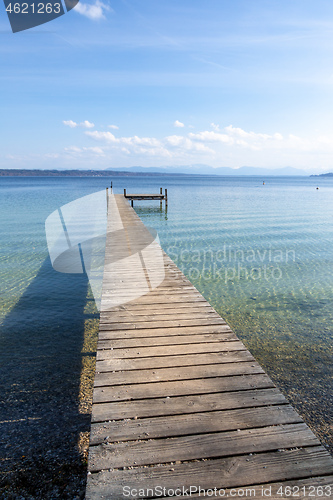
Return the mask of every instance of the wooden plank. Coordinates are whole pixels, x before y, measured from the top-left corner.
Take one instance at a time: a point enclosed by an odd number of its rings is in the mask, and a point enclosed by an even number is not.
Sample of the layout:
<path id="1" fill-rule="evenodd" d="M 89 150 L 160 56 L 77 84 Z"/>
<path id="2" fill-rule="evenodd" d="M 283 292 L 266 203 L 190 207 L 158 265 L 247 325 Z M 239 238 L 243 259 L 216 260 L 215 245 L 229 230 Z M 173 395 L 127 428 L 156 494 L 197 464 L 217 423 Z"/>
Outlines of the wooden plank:
<path id="1" fill-rule="evenodd" d="M 143 315 L 147 315 L 148 312 L 152 312 L 156 315 L 162 314 L 164 315 L 173 310 L 177 310 L 181 314 L 192 313 L 203 313 L 206 311 L 208 312 L 212 309 L 208 303 L 203 302 L 197 303 L 194 307 L 192 302 L 184 302 L 178 303 L 176 309 L 175 306 L 169 303 L 165 304 L 160 304 L 159 308 L 152 311 L 152 308 L 148 305 L 140 304 L 139 302 L 135 303 L 129 303 L 119 306 L 115 306 L 111 311 L 101 312 L 101 322 L 103 323 L 105 317 L 109 317 L 115 314 L 123 315 L 125 317 L 132 314 Z"/>
<path id="2" fill-rule="evenodd" d="M 218 432 L 263 427 L 282 424 L 301 423 L 301 418 L 290 405 L 282 405 L 280 406 L 272 406 L 249 408 L 221 411 L 210 411 L 203 413 L 183 414 L 174 416 L 147 418 L 138 418 L 131 420 L 124 420 L 112 422 L 92 424 L 91 429 L 90 444 L 95 445 L 119 441 L 123 441 L 172 437 L 186 435 L 202 434 L 204 428 L 206 433 Z"/>
<path id="3" fill-rule="evenodd" d="M 109 331 L 107 322 L 100 325 L 100 333 L 99 338 L 102 340 L 117 338 L 134 338 L 137 336 L 147 337 L 151 336 L 155 337 L 160 335 L 163 336 L 175 336 L 186 335 L 222 333 L 226 335 L 226 338 L 232 338 L 236 340 L 237 338 L 227 324 L 215 325 L 196 326 L 176 328 L 175 327 L 148 329 L 150 328 L 135 330 L 136 329 Z"/>
<path id="4" fill-rule="evenodd" d="M 217 377 L 238 375 L 243 374 L 252 374 L 265 373 L 257 362 L 250 362 L 244 362 L 206 365 L 182 367 L 160 368 L 141 370 L 133 370 L 122 372 L 107 372 L 100 373 L 96 372 L 95 381 L 95 387 L 112 387 L 118 385 L 137 384 L 141 384 L 157 382 L 184 380 L 213 378 Z"/>
<path id="5" fill-rule="evenodd" d="M 279 500 L 287 498 L 296 498 L 299 500 L 306 500 L 313 499 L 317 500 L 325 498 L 333 498 L 333 475 L 323 476 L 306 478 L 299 480 L 286 481 L 277 483 L 269 483 L 258 485 L 252 485 L 247 487 L 226 489 L 220 492 L 226 498 L 268 498 L 271 500 Z M 176 494 L 178 500 L 188 500 L 191 492 L 190 500 L 202 500 L 205 494 L 205 490 L 200 492 L 198 486 L 194 486 L 191 491 L 182 491 L 182 487 L 177 493 L 185 493 L 186 496 Z M 206 489 L 207 496 L 211 493 Z M 159 500 L 156 497 L 150 500 Z M 163 497 L 166 498 L 175 498 L 175 496 L 171 497 Z M 172 494 L 171 490 L 168 494 Z"/>
<path id="6" fill-rule="evenodd" d="M 171 396 L 190 395 L 208 393 L 217 393 L 240 390 L 245 390 L 257 388 L 267 388 L 274 387 L 273 383 L 266 374 L 255 374 L 253 375 L 236 375 L 229 377 L 219 377 L 208 379 L 197 379 L 182 381 L 175 381 L 132 385 L 108 387 L 101 388 L 97 387 L 94 388 L 93 399 L 93 403 L 99 403 L 115 401 L 122 401 L 138 399 L 144 399 Z"/>
<path id="7" fill-rule="evenodd" d="M 199 291 L 193 287 L 183 286 L 179 286 L 175 284 L 175 286 L 163 287 L 160 286 L 153 289 L 148 294 L 153 298 L 159 296 L 167 296 L 171 295 L 182 296 L 188 296 L 192 297 L 203 298 Z M 138 286 L 139 288 L 142 283 L 142 267 L 137 267 L 137 274 L 131 267 L 131 272 L 128 273 L 132 281 L 133 286 Z M 113 284 L 109 284 L 106 282 L 103 289 L 106 295 L 113 295 L 121 292 L 113 289 Z M 119 276 L 119 279 L 124 276 L 125 270 L 121 270 L 120 266 L 117 266 L 117 276 Z M 111 276 L 114 277 L 114 271 Z"/>
<path id="8" fill-rule="evenodd" d="M 123 321 L 125 322 L 129 322 L 129 320 L 134 323 L 143 322 L 167 321 L 176 317 L 177 319 L 186 320 L 195 319 L 217 318 L 222 319 L 215 311 L 206 311 L 186 312 L 170 310 L 168 312 L 163 314 L 161 311 L 152 313 L 148 316 L 147 311 L 135 314 L 131 313 L 121 314 L 112 313 L 108 315 L 108 324 L 119 323 Z"/>
<path id="9" fill-rule="evenodd" d="M 144 337 L 138 336 L 134 338 L 113 339 L 99 340 L 98 345 L 98 349 L 115 349 L 137 347 L 159 346 L 163 346 L 183 344 L 213 343 L 233 340 L 235 338 L 231 333 L 231 338 L 224 333 L 220 334 L 208 334 L 200 335 L 198 334 L 194 335 L 170 336 Z"/>
<path id="10" fill-rule="evenodd" d="M 188 296 L 200 298 L 202 296 L 197 290 L 192 287 L 186 286 L 175 286 L 161 287 L 161 286 L 154 289 L 149 292 L 150 297 L 164 296 L 173 295 L 184 296 Z M 131 280 L 131 285 L 139 290 L 145 290 L 146 283 L 142 283 L 142 268 L 139 268 L 137 275 L 133 272 L 128 273 Z M 108 296 L 117 296 L 120 294 L 126 295 L 128 290 L 113 290 L 114 283 L 109 283 L 111 284 L 105 286 L 103 295 Z M 118 268 L 117 272 L 119 277 L 123 278 L 127 274 Z M 113 280 L 115 278 L 114 273 L 112 273 Z"/>
<path id="11" fill-rule="evenodd" d="M 179 304 L 176 306 L 181 308 L 183 304 L 187 304 L 187 306 L 196 307 L 204 306 L 212 308 L 203 298 L 198 295 L 193 296 L 188 292 L 181 297 L 179 296 L 182 294 L 170 294 L 172 293 L 165 294 L 169 300 L 165 302 L 160 302 L 161 306 L 167 307 L 170 302 Z M 153 298 L 150 294 L 140 296 L 136 299 L 127 303 L 122 304 L 119 306 L 114 306 L 113 309 L 114 310 L 118 307 L 146 307 L 150 304 L 154 303 L 154 298 L 156 304 L 156 299 L 163 294 L 155 294 Z M 170 297 L 172 298 L 175 300 L 170 300 Z M 192 300 L 193 297 L 196 300 Z M 126 279 L 129 280 L 129 278 Z"/>
<path id="12" fill-rule="evenodd" d="M 242 408 L 260 407 L 268 405 L 282 405 L 287 403 L 285 398 L 277 388 L 265 388 L 258 390 L 248 390 L 233 392 L 231 388 L 229 392 L 182 396 L 157 398 L 119 402 L 113 402 L 94 404 L 92 411 L 92 422 L 105 422 L 110 420 L 142 418 L 147 417 L 155 417 L 169 415 L 189 414 L 197 412 L 206 412 L 220 410 L 226 410 Z"/>
<path id="13" fill-rule="evenodd" d="M 190 281 L 181 278 L 181 275 L 177 276 L 178 277 L 172 276 L 171 278 L 165 277 L 162 283 L 152 290 L 151 294 L 157 295 L 165 293 L 169 293 L 175 291 L 183 292 L 191 294 L 193 293 L 197 295 L 201 293 L 189 282 Z M 118 275 L 120 282 L 124 276 L 132 278 L 134 283 L 138 282 L 139 284 L 141 281 L 142 271 L 142 267 L 138 267 L 134 270 L 132 264 L 130 268 L 126 267 L 128 266 L 122 268 L 121 263 L 116 269 L 120 272 L 116 274 L 118 279 Z M 112 287 L 107 281 L 105 284 L 105 290 L 112 292 Z M 158 270 L 160 266 L 156 266 L 156 269 L 152 266 L 149 266 L 149 271 L 153 270 Z M 110 277 L 114 278 L 114 271 L 110 272 Z M 106 271 L 106 277 L 108 277 L 108 271 Z"/>
<path id="14" fill-rule="evenodd" d="M 229 488 L 257 484 L 300 479 L 316 476 L 333 474 L 332 459 L 326 450 L 322 447 L 309 447 L 309 448 L 270 452 L 211 460 L 169 465 L 158 465 L 146 468 L 140 467 L 132 469 L 105 471 L 88 475 L 86 500 L 108 499 L 123 498 L 123 493 L 130 489 L 138 491 L 131 498 L 149 498 L 146 494 L 141 495 L 138 488 L 153 489 L 161 486 L 167 489 L 182 487 L 189 488 L 194 485 L 200 485 L 201 489 L 218 488 Z"/>
<path id="15" fill-rule="evenodd" d="M 234 351 L 237 350 L 245 350 L 244 345 L 239 341 L 230 341 L 226 342 L 189 344 L 165 346 L 157 346 L 134 348 L 119 349 L 115 350 L 110 349 L 98 350 L 96 357 L 98 361 L 101 360 L 116 358 L 131 358 L 144 357 L 167 356 L 187 354 L 221 352 L 230 350 Z"/>
<path id="16" fill-rule="evenodd" d="M 163 342 L 156 339 L 160 338 L 165 339 L 168 344 L 173 341 L 176 343 L 187 343 L 185 339 L 192 337 L 193 343 L 199 343 L 201 338 L 216 336 L 215 342 L 234 342 L 241 343 L 232 331 L 227 327 L 218 329 L 221 331 L 215 331 L 211 332 L 209 328 L 203 327 L 198 328 L 192 327 L 194 328 L 182 329 L 173 328 L 167 329 L 157 329 L 151 330 L 147 329 L 129 330 L 115 330 L 111 331 L 105 330 L 101 330 L 99 342 L 100 349 L 103 344 L 101 342 L 120 340 L 118 341 L 131 339 L 134 343 L 138 339 L 150 339 L 153 343 L 155 338 L 157 342 Z M 198 342 L 194 342 L 197 337 Z M 180 340 L 184 337 L 185 341 Z"/>
<path id="17" fill-rule="evenodd" d="M 214 315 L 209 315 L 207 314 L 201 317 L 194 317 L 187 319 L 180 318 L 176 313 L 170 314 L 168 318 L 162 319 L 153 316 L 150 320 L 141 320 L 135 321 L 131 318 L 127 318 L 127 321 L 123 320 L 124 321 L 119 320 L 114 322 L 108 322 L 108 331 L 117 330 L 133 330 L 141 328 L 147 328 L 151 329 L 156 328 L 178 328 L 184 326 L 199 326 L 222 325 L 226 324 L 222 318 Z"/>
<path id="18" fill-rule="evenodd" d="M 167 294 L 162 296 L 156 296 L 152 297 L 149 292 L 145 295 L 140 297 L 140 304 L 146 304 L 155 305 L 167 303 L 172 303 L 176 304 L 180 302 L 190 302 L 195 305 L 198 302 L 205 302 L 204 298 L 200 296 L 192 296 L 188 294 Z M 110 304 L 110 308 L 113 308 L 111 297 L 108 298 L 107 296 L 103 294 L 103 301 L 106 305 Z"/>
<path id="19" fill-rule="evenodd" d="M 319 441 L 304 423 L 291 424 L 226 432 L 194 435 L 163 439 L 140 441 L 132 441 L 114 444 L 104 444 L 90 447 L 89 454 L 89 470 L 95 472 L 111 468 L 116 468 L 132 466 L 157 464 L 175 461 L 185 461 L 197 459 L 233 456 L 248 454 L 287 448 L 311 446 L 320 445 Z"/>
<path id="20" fill-rule="evenodd" d="M 197 295 L 192 296 L 188 294 L 175 293 L 171 294 L 162 294 L 151 296 L 150 292 L 147 288 L 147 284 L 144 285 L 146 286 L 139 291 L 139 287 L 133 287 L 138 297 L 140 293 L 140 302 L 149 304 L 152 306 L 157 306 L 162 303 L 169 302 L 176 303 L 184 301 L 190 301 L 193 303 L 199 302 L 203 302 L 204 300 L 201 296 Z M 112 304 L 115 299 L 124 301 L 124 303 L 129 302 L 128 298 L 129 296 L 128 291 L 124 290 L 126 291 L 115 293 L 103 293 L 103 301 L 107 304 Z"/>
<path id="21" fill-rule="evenodd" d="M 150 194 L 132 193 L 126 193 L 126 195 L 124 195 L 124 198 L 133 198 L 135 199 L 136 197 L 143 198 L 155 197 L 158 198 L 164 198 L 164 195 L 162 194 L 156 193 L 158 194 Z"/>
<path id="22" fill-rule="evenodd" d="M 209 364 L 232 363 L 237 362 L 254 361 L 253 357 L 248 351 L 245 350 L 241 351 L 229 351 L 216 353 L 183 355 L 179 356 L 170 356 L 150 358 L 113 359 L 96 362 L 96 373 L 119 371 L 123 373 L 127 370 L 142 370 L 142 369 L 190 366 L 197 366 Z"/>

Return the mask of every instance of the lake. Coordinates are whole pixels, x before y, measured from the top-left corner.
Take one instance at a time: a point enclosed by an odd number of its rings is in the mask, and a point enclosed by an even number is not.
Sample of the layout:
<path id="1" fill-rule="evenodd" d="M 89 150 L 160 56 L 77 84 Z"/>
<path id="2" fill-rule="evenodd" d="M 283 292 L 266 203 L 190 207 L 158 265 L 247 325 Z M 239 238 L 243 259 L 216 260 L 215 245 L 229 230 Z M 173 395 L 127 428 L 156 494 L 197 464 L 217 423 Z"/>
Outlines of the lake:
<path id="1" fill-rule="evenodd" d="M 51 267 L 45 235 L 45 220 L 51 213 L 69 202 L 104 189 L 113 181 L 114 193 L 131 192 L 159 192 L 159 187 L 168 188 L 169 210 L 161 209 L 158 201 L 134 202 L 134 207 L 144 223 L 157 230 L 162 247 L 210 303 L 228 323 L 325 444 L 333 450 L 332 342 L 333 302 L 333 178 L 281 177 L 147 176 L 118 176 L 113 178 L 43 177 L 8 177 L 0 179 L 0 252 L 1 298 L 0 371 L 3 399 L 0 418 L 8 438 L 2 443 L 13 443 L 5 452 L 9 464 L 30 453 L 42 453 L 47 439 L 50 450 L 58 448 L 64 437 L 63 428 L 67 429 L 70 443 L 82 442 L 85 450 L 89 430 L 91 393 L 98 319 L 98 312 L 85 274 L 64 274 L 56 271 Z M 31 432 L 31 440 L 27 436 L 27 423 Z"/>

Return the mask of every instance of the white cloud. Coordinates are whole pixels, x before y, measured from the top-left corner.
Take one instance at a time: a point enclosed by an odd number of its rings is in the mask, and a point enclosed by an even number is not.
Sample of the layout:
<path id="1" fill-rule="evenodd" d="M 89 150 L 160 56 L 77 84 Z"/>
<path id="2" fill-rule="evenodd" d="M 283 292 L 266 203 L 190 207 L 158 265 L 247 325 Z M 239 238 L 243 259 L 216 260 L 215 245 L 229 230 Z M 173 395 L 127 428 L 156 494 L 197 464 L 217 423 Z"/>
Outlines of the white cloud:
<path id="1" fill-rule="evenodd" d="M 113 149 L 115 148 L 126 154 L 131 155 L 157 156 L 166 157 L 171 157 L 170 153 L 160 140 L 152 137 L 141 137 L 137 136 L 116 138 L 111 132 L 95 131 L 92 132 L 88 131 L 84 133 L 95 140 L 107 142 Z"/>
<path id="2" fill-rule="evenodd" d="M 213 131 L 201 131 L 203 132 L 195 133 L 189 133 L 189 136 L 191 139 L 205 142 L 212 142 L 233 143 L 233 140 L 229 135 L 220 133 Z"/>
<path id="3" fill-rule="evenodd" d="M 178 128 L 182 128 L 185 127 L 184 123 L 181 122 L 177 120 L 174 122 L 174 127 Z"/>
<path id="4" fill-rule="evenodd" d="M 80 125 L 78 126 L 85 128 L 94 128 L 95 125 L 92 123 L 86 120 L 84 122 L 80 123 Z"/>
<path id="5" fill-rule="evenodd" d="M 110 143 L 117 143 L 121 142 L 110 132 L 107 132 L 96 131 L 92 132 L 85 132 L 85 134 L 97 140 L 103 140 Z"/>
<path id="6" fill-rule="evenodd" d="M 158 156 L 172 158 L 187 157 L 195 151 L 214 155 L 215 151 L 199 141 L 193 141 L 189 136 L 176 135 L 168 136 L 163 139 L 159 139 L 152 137 L 141 137 L 137 136 L 127 137 L 122 137 L 118 138 L 110 132 L 98 131 L 86 131 L 85 134 L 93 139 L 105 142 L 113 148 L 121 151 L 126 154 L 153 156 Z"/>
<path id="7" fill-rule="evenodd" d="M 214 153 L 214 151 L 203 144 L 194 142 L 188 137 L 173 135 L 174 136 L 169 136 L 164 139 L 167 145 L 173 148 L 178 148 L 179 151 L 183 150 L 187 152 L 196 151 L 207 152 Z"/>
<path id="8" fill-rule="evenodd" d="M 116 143 L 128 145 L 138 145 L 156 147 L 160 147 L 161 143 L 158 139 L 154 138 L 146 137 L 141 138 L 137 136 L 116 138 L 111 132 L 103 132 L 96 131 L 92 132 L 84 132 L 89 136 L 97 140 L 103 140 L 109 143 Z"/>
<path id="9" fill-rule="evenodd" d="M 78 126 L 79 125 L 75 122 L 71 120 L 70 120 L 65 121 L 64 119 L 63 124 L 65 125 L 71 127 L 69 128 L 74 128 Z"/>
<path id="10" fill-rule="evenodd" d="M 74 8 L 75 11 L 84 16 L 92 20 L 97 20 L 104 19 L 106 15 L 104 15 L 106 11 L 111 11 L 112 9 L 106 4 L 99 0 L 96 0 L 94 4 L 90 4 L 79 2 Z"/>
<path id="11" fill-rule="evenodd" d="M 238 137 L 256 139 L 262 139 L 264 140 L 271 139 L 273 136 L 266 134 L 251 132 L 247 132 L 240 128 L 234 127 L 230 125 L 224 128 L 225 132 L 231 136 Z"/>
<path id="12" fill-rule="evenodd" d="M 211 125 L 211 129 L 212 127 L 215 131 L 219 131 L 219 125 L 214 123 L 211 123 L 210 127 Z"/>
<path id="13" fill-rule="evenodd" d="M 109 125 L 108 128 L 116 130 L 119 130 L 119 127 L 116 125 Z"/>
<path id="14" fill-rule="evenodd" d="M 98 156 L 105 156 L 105 153 L 102 148 L 96 147 L 87 147 L 83 148 L 85 151 L 89 151 L 93 153 Z"/>
<path id="15" fill-rule="evenodd" d="M 81 127 L 82 128 L 93 128 L 95 125 L 87 120 L 84 121 L 80 123 L 74 122 L 73 120 L 69 120 L 65 121 L 64 119 L 63 124 L 70 127 L 71 128 Z"/>
<path id="16" fill-rule="evenodd" d="M 76 146 L 70 146 L 66 148 L 65 147 L 65 151 L 69 153 L 80 153 L 82 150 Z"/>
<path id="17" fill-rule="evenodd" d="M 172 146 L 177 146 L 181 145 L 184 140 L 184 137 L 182 136 L 172 135 L 174 136 L 170 136 L 166 137 L 166 142 Z"/>
<path id="18" fill-rule="evenodd" d="M 230 125 L 224 128 L 222 133 L 219 130 L 219 126 L 212 123 L 211 126 L 216 129 L 213 131 L 203 131 L 196 134 L 190 132 L 189 137 L 194 140 L 203 142 L 222 143 L 232 146 L 237 146 L 254 150 L 260 150 L 269 147 L 274 147 L 276 142 L 283 142 L 283 136 L 279 133 L 274 133 L 273 135 L 253 132 L 252 131 L 248 132 L 238 127 L 234 127 Z"/>
<path id="19" fill-rule="evenodd" d="M 151 147 L 157 147 L 161 146 L 161 142 L 157 139 L 155 138 L 145 137 L 141 138 L 137 136 L 133 136 L 135 137 L 124 137 L 120 139 L 120 141 L 126 144 L 131 145 L 139 145 Z"/>
<path id="20" fill-rule="evenodd" d="M 113 150 L 117 150 L 129 155 L 147 155 L 151 156 L 160 155 L 163 157 L 179 157 L 183 155 L 188 156 L 196 152 L 214 158 L 222 154 L 224 147 L 229 148 L 246 149 L 254 151 L 261 151 L 269 149 L 287 149 L 296 145 L 298 138 L 290 136 L 286 141 L 280 133 L 268 134 L 263 133 L 249 132 L 232 125 L 227 126 L 220 132 L 219 126 L 212 123 L 211 126 L 216 130 L 204 130 L 197 133 L 190 132 L 184 135 L 172 135 L 159 139 L 152 137 L 140 137 L 136 135 L 131 137 L 116 137 L 111 131 L 86 131 L 85 134 L 95 140 L 108 144 Z M 92 124 L 86 121 L 78 125 L 74 122 L 70 122 L 69 127 L 80 126 L 87 128 L 91 128 Z M 325 139 L 322 138 L 320 142 L 325 143 Z M 111 127 L 116 130 L 116 125 Z"/>
<path id="21" fill-rule="evenodd" d="M 111 161 L 127 165 L 143 161 L 145 165 L 161 163 L 167 159 L 175 164 L 186 163 L 206 163 L 216 166 L 227 166 L 238 167 L 245 164 L 276 168 L 286 165 L 290 165 L 300 168 L 310 168 L 309 158 L 313 159 L 315 154 L 318 158 L 323 158 L 323 162 L 317 161 L 318 169 L 328 162 L 333 153 L 333 137 L 328 133 L 322 136 L 306 138 L 291 134 L 283 136 L 280 132 L 270 133 L 248 131 L 232 125 L 221 128 L 216 125 L 213 130 L 202 130 L 196 133 L 179 129 L 177 134 L 157 138 L 153 136 L 142 137 L 138 135 L 128 136 L 118 135 L 115 128 L 111 131 L 104 131 L 85 129 L 84 136 L 101 144 L 82 147 L 72 146 L 65 151 L 69 159 L 86 160 L 92 164 L 95 159 L 104 157 L 104 165 Z M 81 125 L 70 121 L 67 125 L 73 128 Z"/>
<path id="22" fill-rule="evenodd" d="M 85 147 L 81 148 L 73 145 L 68 147 L 64 149 L 66 153 L 72 156 L 76 157 L 80 157 L 89 155 L 96 156 L 105 156 L 105 153 L 103 149 L 98 147 Z"/>

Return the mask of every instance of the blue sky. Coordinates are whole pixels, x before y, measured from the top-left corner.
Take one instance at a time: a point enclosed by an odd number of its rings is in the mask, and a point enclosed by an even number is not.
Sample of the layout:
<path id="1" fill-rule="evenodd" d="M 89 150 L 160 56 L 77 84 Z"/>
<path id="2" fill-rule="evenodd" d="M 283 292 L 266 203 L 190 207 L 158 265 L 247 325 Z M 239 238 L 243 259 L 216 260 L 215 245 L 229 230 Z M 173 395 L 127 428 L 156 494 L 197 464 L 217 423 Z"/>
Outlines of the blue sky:
<path id="1" fill-rule="evenodd" d="M 246 165 L 273 168 L 289 166 L 305 169 L 312 173 L 333 170 L 333 0 L 205 0 L 82 0 L 75 9 L 60 18 L 36 28 L 12 34 L 3 3 L 0 8 L 0 51 L 1 131 L 0 168 L 90 168 L 101 169 L 114 167 L 204 164 L 237 168 Z"/>

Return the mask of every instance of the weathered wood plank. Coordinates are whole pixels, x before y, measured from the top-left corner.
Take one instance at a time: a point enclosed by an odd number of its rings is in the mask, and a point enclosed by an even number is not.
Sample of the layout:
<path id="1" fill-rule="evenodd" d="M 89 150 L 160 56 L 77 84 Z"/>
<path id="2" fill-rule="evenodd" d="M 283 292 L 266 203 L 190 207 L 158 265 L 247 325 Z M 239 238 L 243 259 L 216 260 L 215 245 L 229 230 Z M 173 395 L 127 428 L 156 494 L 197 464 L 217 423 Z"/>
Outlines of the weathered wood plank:
<path id="1" fill-rule="evenodd" d="M 140 297 L 140 304 L 146 304 L 155 305 L 159 304 L 172 303 L 176 304 L 183 301 L 188 302 L 195 304 L 199 302 L 205 302 L 204 298 L 200 296 L 194 296 L 187 294 L 188 295 L 176 294 L 170 294 L 162 296 L 157 296 L 151 297 L 149 293 Z M 103 302 L 106 306 L 110 303 L 110 309 L 114 308 L 112 301 L 112 296 L 108 301 L 108 297 L 103 295 Z"/>
<path id="2" fill-rule="evenodd" d="M 142 282 L 143 272 L 138 273 L 137 280 L 131 273 L 127 276 L 118 269 L 117 273 L 119 273 L 119 280 L 115 279 L 114 272 L 113 274 L 113 278 L 110 282 L 109 288 L 104 288 L 106 297 L 110 295 L 112 297 L 120 295 L 127 295 L 128 291 L 126 290 L 112 290 L 116 283 L 120 287 L 122 282 L 124 282 L 124 280 L 137 290 L 145 292 L 146 288 L 146 282 Z M 151 299 L 159 297 L 170 296 L 180 296 L 197 298 L 201 298 L 202 296 L 198 291 L 194 290 L 187 286 L 175 287 L 170 286 L 166 287 L 156 288 L 148 292 Z M 144 297 L 139 296 L 136 302 L 141 303 Z"/>
<path id="3" fill-rule="evenodd" d="M 290 405 L 282 405 L 280 406 L 273 406 L 246 408 L 222 411 L 210 411 L 203 413 L 184 414 L 173 416 L 135 419 L 131 420 L 126 419 L 120 421 L 92 424 L 91 428 L 90 445 L 96 445 L 108 442 L 161 438 L 189 435 L 201 434 L 203 430 L 207 433 L 264 427 L 282 424 L 301 423 L 301 418 Z"/>
<path id="4" fill-rule="evenodd" d="M 147 328 L 136 331 L 136 329 L 109 331 L 107 322 L 104 324 L 100 325 L 100 334 L 99 338 L 102 340 L 116 338 L 127 338 L 131 336 L 134 338 L 137 336 L 143 337 L 156 336 L 173 336 L 203 334 L 223 333 L 228 334 L 228 338 L 234 338 L 236 341 L 236 337 L 230 328 L 227 324 L 215 325 L 196 326 L 176 328 L 174 327 L 167 327 L 151 329 Z"/>
<path id="5" fill-rule="evenodd" d="M 179 328 L 185 326 L 200 326 L 221 325 L 225 325 L 225 322 L 219 317 L 210 316 L 200 317 L 202 318 L 182 319 L 177 317 L 177 313 L 168 319 L 162 320 L 157 319 L 153 319 L 149 321 L 136 321 L 138 322 L 130 321 L 126 322 L 120 321 L 112 323 L 108 323 L 108 331 L 117 330 L 122 330 L 139 329 L 143 329 L 168 328 L 166 327 L 175 328 Z"/>
<path id="6" fill-rule="evenodd" d="M 134 338 L 112 339 L 99 340 L 98 345 L 98 349 L 109 349 L 111 348 L 115 349 L 136 347 L 160 346 L 164 346 L 182 344 L 192 344 L 230 341 L 234 339 L 234 335 L 229 336 L 224 333 L 220 334 L 208 334 L 200 335 L 198 334 L 194 335 L 170 336 L 144 337 L 138 336 Z"/>
<path id="7" fill-rule="evenodd" d="M 142 322 L 146 322 L 165 321 L 176 319 L 182 320 L 216 318 L 222 319 L 215 311 L 205 310 L 201 312 L 184 312 L 177 310 L 178 311 L 173 310 L 169 310 L 167 314 L 164 314 L 160 311 L 157 313 L 146 314 L 150 311 L 146 311 L 145 314 L 141 313 L 136 314 L 130 313 L 122 314 L 118 314 L 114 313 L 109 315 L 108 320 L 108 324 L 119 323 L 123 321 L 128 322 L 130 321 L 134 323 Z M 104 320 L 105 323 L 105 317 Z"/>
<path id="8" fill-rule="evenodd" d="M 201 489 L 218 488 L 229 488 L 261 483 L 266 483 L 305 478 L 316 476 L 333 474 L 332 459 L 326 450 L 322 447 L 309 447 L 309 448 L 262 453 L 180 464 L 164 465 L 145 468 L 140 467 L 132 469 L 100 472 L 88 476 L 86 500 L 123 498 L 124 487 L 138 491 L 131 498 L 147 498 L 146 494 L 141 495 L 137 489 L 153 489 L 161 486 L 167 489 L 182 487 L 189 488 L 194 485 L 200 485 Z"/>
<path id="9" fill-rule="evenodd" d="M 95 387 L 103 387 L 119 385 L 136 384 L 170 381 L 212 378 L 224 376 L 230 376 L 244 374 L 252 374 L 265 373 L 257 362 L 240 362 L 238 363 L 233 363 L 193 366 L 181 367 L 163 368 L 140 370 L 132 370 L 123 372 L 109 373 L 111 372 L 96 373 L 95 380 Z"/>
<path id="10" fill-rule="evenodd" d="M 115 350 L 107 349 L 97 351 L 97 360 L 100 360 L 116 358 L 131 358 L 144 357 L 167 356 L 200 353 L 209 353 L 226 351 L 231 350 L 244 350 L 245 348 L 243 344 L 239 341 L 227 341 L 225 342 L 189 344 L 165 346 L 157 346 L 134 348 L 119 349 Z"/>
<path id="11" fill-rule="evenodd" d="M 226 498 L 268 498 L 271 500 L 279 500 L 289 498 L 296 498 L 299 500 L 306 500 L 313 499 L 317 500 L 325 498 L 333 498 L 333 475 L 323 476 L 306 478 L 299 480 L 287 481 L 276 483 L 269 483 L 258 485 L 252 485 L 247 487 L 227 489 L 220 492 Z M 198 486 L 194 486 L 192 490 L 182 491 L 182 487 L 178 493 L 184 493 L 186 496 L 181 495 L 176 497 L 179 500 L 188 500 L 191 493 L 190 500 L 202 500 L 205 494 L 204 489 L 201 493 Z M 159 500 L 156 497 L 150 500 Z M 163 498 L 174 498 L 169 496 Z M 170 490 L 169 494 L 173 494 Z"/>
<path id="12" fill-rule="evenodd" d="M 94 404 L 92 411 L 92 422 L 106 422 L 110 420 L 128 419 L 150 417 L 154 417 L 170 415 L 188 414 L 199 412 L 205 412 L 243 408 L 260 407 L 270 405 L 282 405 L 287 403 L 285 398 L 277 388 L 265 388 L 258 390 L 253 390 L 249 389 L 242 391 L 232 392 L 231 388 L 229 392 L 217 393 L 210 393 L 195 395 L 170 397 L 168 396 L 157 398 L 119 402 L 111 402 Z"/>
<path id="13" fill-rule="evenodd" d="M 128 306 L 125 310 L 125 306 L 117 307 L 109 311 L 102 311 L 100 317 L 101 325 L 107 320 L 107 321 L 119 318 L 127 318 L 139 316 L 146 316 L 152 314 L 157 317 L 172 314 L 176 311 L 181 315 L 196 314 L 202 315 L 206 313 L 211 315 L 211 308 L 203 302 L 201 302 L 196 306 L 192 306 L 191 302 L 186 303 L 184 302 L 175 306 L 171 304 L 161 304 L 158 309 L 152 309 L 149 305 L 131 304 L 133 303 L 124 304 Z"/>
<path id="14" fill-rule="evenodd" d="M 164 288 L 156 288 L 148 292 L 151 299 L 159 297 L 171 296 L 197 298 L 202 298 L 202 295 L 197 291 L 192 288 L 188 287 L 174 287 L 170 287 Z M 145 294 L 146 290 L 146 283 L 142 283 L 142 269 L 140 274 L 138 274 L 138 280 L 130 273 L 131 286 L 137 288 L 135 289 Z M 128 296 L 128 290 L 113 290 L 110 285 L 109 289 L 108 287 L 103 288 L 103 296 L 107 297 L 122 296 Z M 123 279 L 124 275 L 118 268 L 118 273 L 121 273 L 121 276 Z"/>
<path id="15" fill-rule="evenodd" d="M 175 461 L 185 461 L 197 459 L 244 455 L 244 454 L 275 450 L 282 448 L 302 447 L 320 445 L 319 441 L 304 423 L 291 424 L 226 432 L 194 435 L 153 440 L 149 439 L 145 441 L 132 441 L 114 444 L 104 444 L 90 447 L 89 454 L 89 470 L 95 472 L 111 468 L 116 468 L 132 466 L 157 464 Z"/>
<path id="16" fill-rule="evenodd" d="M 119 306 L 115 306 L 112 310 L 104 312 L 105 311 L 101 311 L 101 318 L 104 318 L 105 315 L 109 316 L 115 313 L 124 314 L 124 315 L 137 312 L 139 314 L 142 312 L 144 314 L 148 312 L 152 312 L 150 305 L 142 304 L 138 301 L 136 302 L 129 302 L 125 304 Z M 183 301 L 177 303 L 176 309 L 180 312 L 184 312 L 209 311 L 213 308 L 206 302 L 199 302 L 194 304 L 190 301 Z M 158 309 L 153 309 L 154 314 L 166 314 L 171 308 L 171 310 L 176 308 L 172 303 L 163 303 L 159 305 Z"/>
<path id="17" fill-rule="evenodd" d="M 229 351 L 216 353 L 200 354 L 193 354 L 177 356 L 169 356 L 150 358 L 115 359 L 100 361 L 96 362 L 96 373 L 119 371 L 123 373 L 127 370 L 138 370 L 154 368 L 158 368 L 192 366 L 196 366 L 209 364 L 232 363 L 237 362 L 254 361 L 253 356 L 246 350 L 240 351 Z"/>
<path id="18" fill-rule="evenodd" d="M 229 377 L 219 377 L 208 379 L 197 379 L 182 381 L 178 381 L 151 383 L 132 385 L 108 387 L 100 388 L 95 386 L 93 396 L 93 402 L 98 403 L 116 401 L 124 401 L 132 399 L 144 399 L 171 396 L 190 395 L 208 393 L 218 393 L 231 391 L 274 387 L 273 383 L 266 374 L 256 374 L 252 375 L 236 375 Z"/>

